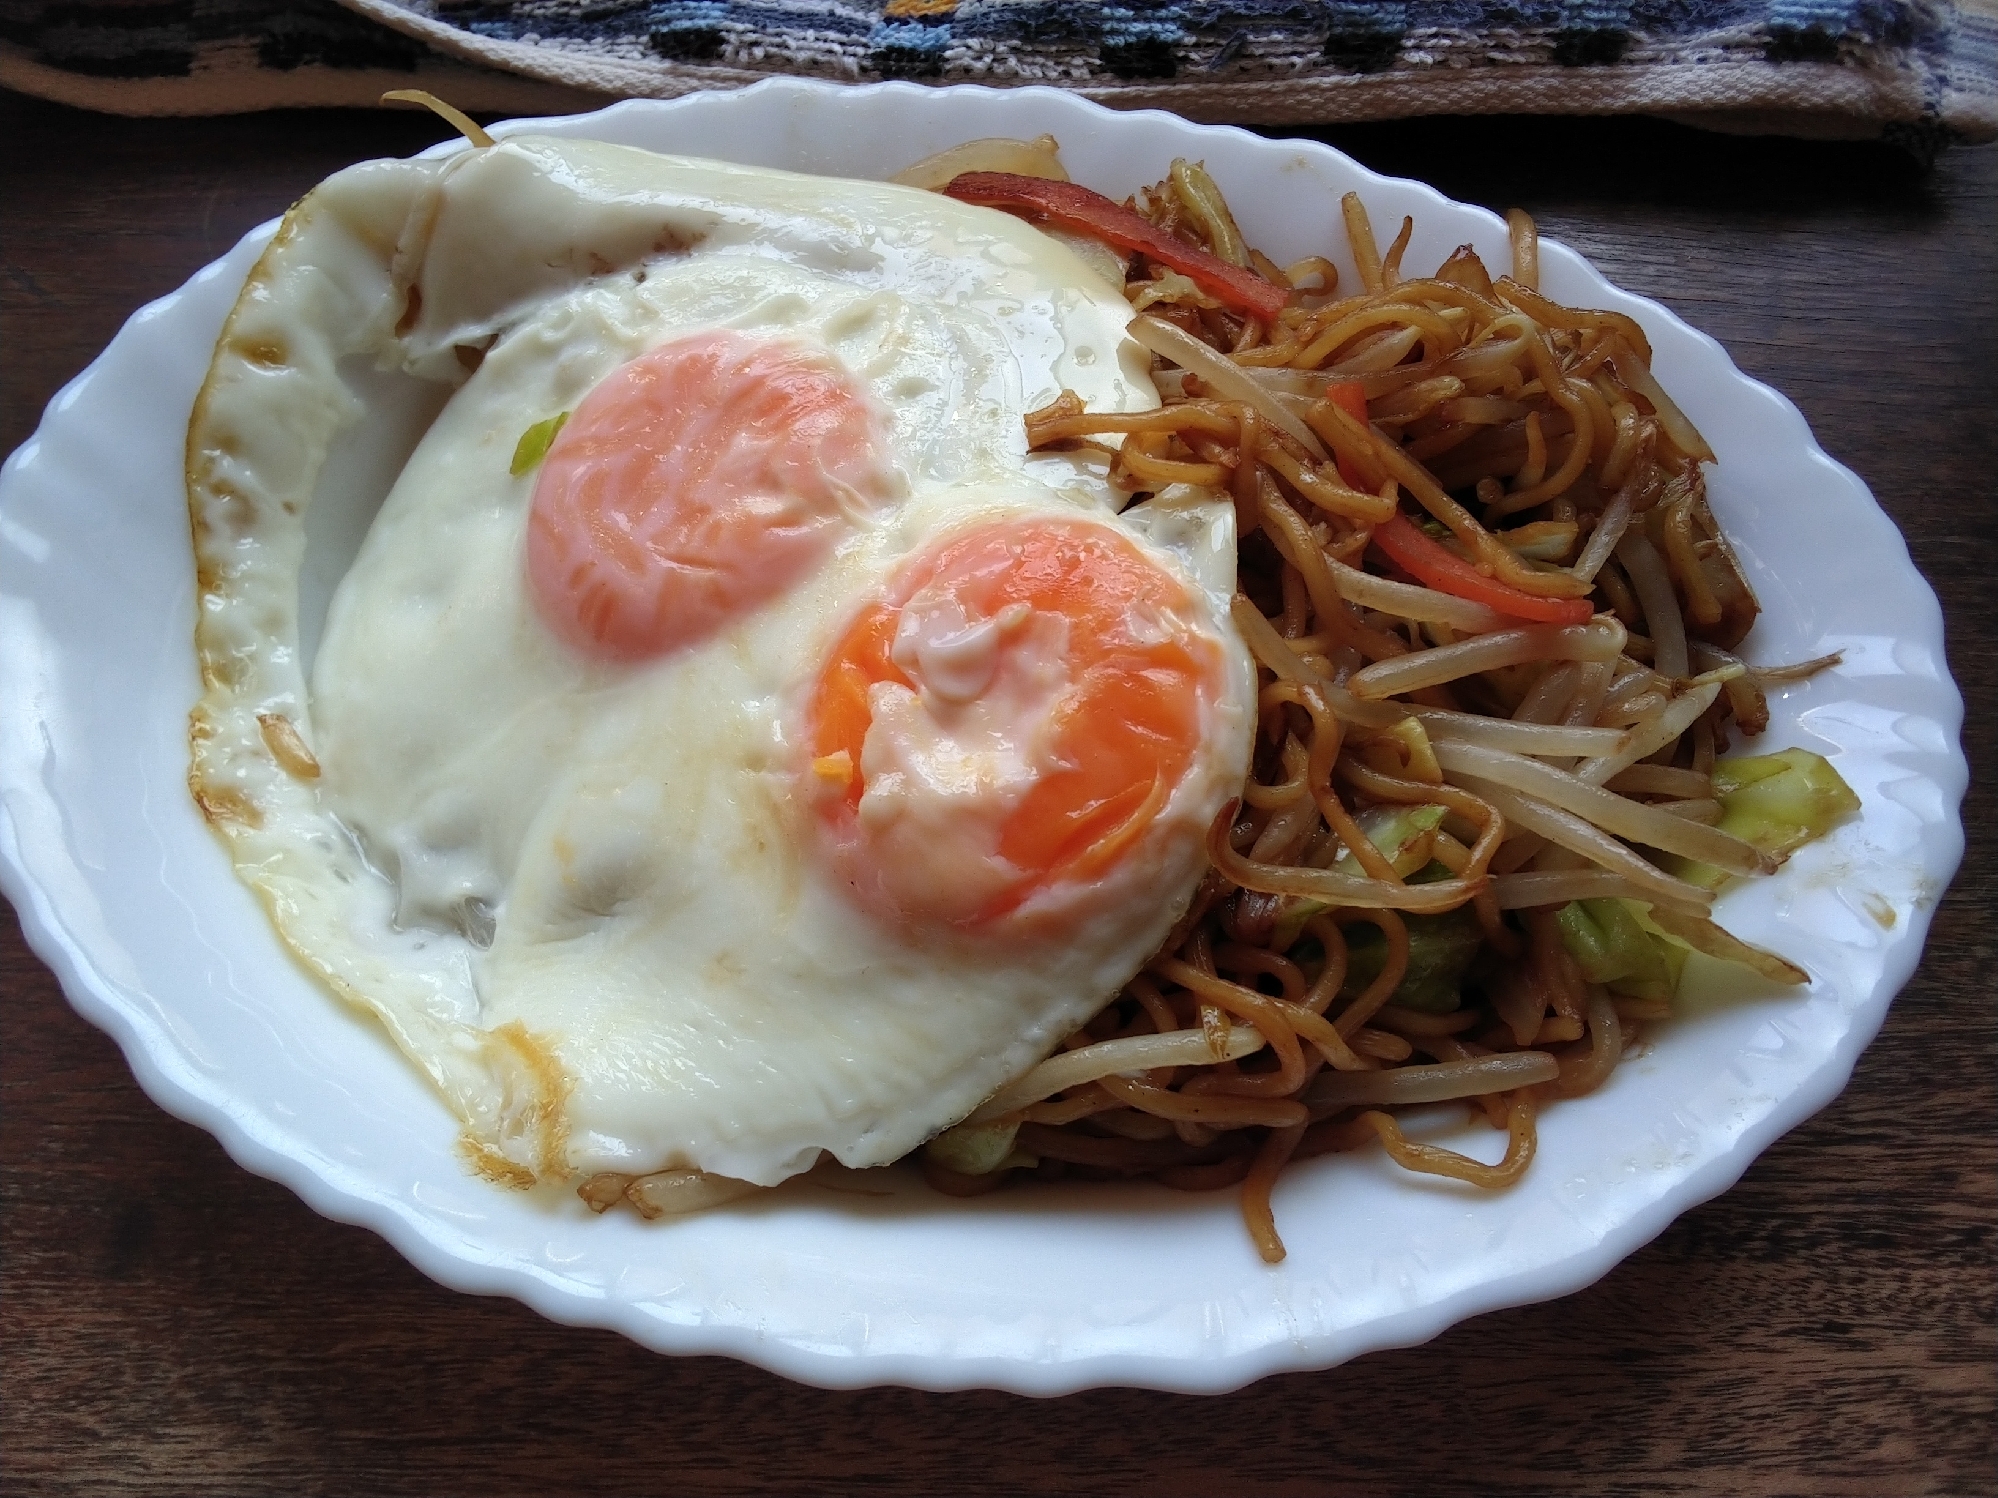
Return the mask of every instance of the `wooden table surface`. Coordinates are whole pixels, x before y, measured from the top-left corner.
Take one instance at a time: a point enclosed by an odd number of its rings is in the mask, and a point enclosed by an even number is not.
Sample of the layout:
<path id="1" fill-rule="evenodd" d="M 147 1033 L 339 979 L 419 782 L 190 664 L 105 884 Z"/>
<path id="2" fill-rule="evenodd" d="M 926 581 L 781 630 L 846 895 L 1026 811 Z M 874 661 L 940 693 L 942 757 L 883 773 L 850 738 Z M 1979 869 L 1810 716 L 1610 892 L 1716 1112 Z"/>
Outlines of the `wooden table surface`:
<path id="1" fill-rule="evenodd" d="M 656 1357 L 612 1333 L 559 1327 L 515 1303 L 444 1291 L 366 1231 L 325 1221 L 143 1096 L 111 1041 L 78 1018 L 10 922 L 0 940 L 4 1295 L 0 1295 L 0 1468 L 8 1492 L 225 1492 L 1502 1493 L 1990 1493 L 1998 1483 L 1993 1231 L 1998 1185 L 1992 1008 L 1998 993 L 1998 810 L 1986 783 L 1966 803 L 1970 855 L 1936 915 L 1925 960 L 1840 1100 L 1773 1147 L 1727 1195 L 1688 1214 L 1590 1290 L 1462 1324 L 1431 1343 L 1206 1399 L 1110 1389 L 1042 1402 L 997 1393 L 819 1392 L 723 1359 Z M 1379 169 L 1426 178 L 1456 198 L 1525 207 L 1622 285 L 1669 304 L 1800 405 L 1826 449 L 1866 478 L 1942 599 L 1973 766 L 1989 766 L 1998 743 L 1998 149 L 1948 153 L 1929 174 L 1890 148 L 1721 138 L 1645 121 L 1446 122 L 1330 129 L 1323 136 Z M 114 121 L 0 95 L 5 187 L 0 207 L 0 453 L 27 438 L 48 398 L 96 354 L 122 322 L 343 163 L 420 148 L 438 133 L 422 116 L 304 113 L 206 121 Z"/>

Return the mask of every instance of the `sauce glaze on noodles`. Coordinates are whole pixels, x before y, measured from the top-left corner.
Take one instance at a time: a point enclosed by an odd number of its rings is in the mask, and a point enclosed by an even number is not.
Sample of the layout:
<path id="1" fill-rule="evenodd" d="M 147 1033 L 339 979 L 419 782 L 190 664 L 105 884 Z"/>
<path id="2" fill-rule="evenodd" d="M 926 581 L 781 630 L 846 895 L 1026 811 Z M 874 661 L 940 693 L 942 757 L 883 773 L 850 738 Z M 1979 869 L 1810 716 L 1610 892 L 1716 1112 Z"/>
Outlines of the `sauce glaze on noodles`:
<path id="1" fill-rule="evenodd" d="M 1643 1026 L 1669 1016 L 1669 1001 L 1618 996 L 1583 977 L 1555 915 L 1572 898 L 1640 899 L 1694 946 L 1730 943 L 1707 919 L 1711 894 L 1666 873 L 1632 846 L 1697 842 L 1702 857 L 1746 872 L 1770 863 L 1720 830 L 1711 768 L 1730 736 L 1767 725 L 1761 679 L 1732 655 L 1758 608 L 1706 503 L 1701 465 L 1714 455 L 1649 373 L 1649 341 L 1627 315 L 1560 306 L 1539 292 L 1537 234 L 1524 212 L 1509 215 L 1511 262 L 1496 274 L 1466 245 L 1426 275 L 1406 271 L 1407 219 L 1383 252 L 1357 195 L 1342 204 L 1359 286 L 1344 287 L 1323 255 L 1280 268 L 1246 243 L 1205 170 L 1183 162 L 1128 205 L 1155 227 L 1289 291 L 1274 323 L 1242 315 L 1143 253 L 1128 257 L 1125 291 L 1142 316 L 1133 333 L 1156 353 L 1164 407 L 1142 416 L 1091 414 L 1070 394 L 1026 418 L 1032 447 L 1099 450 L 1112 484 L 1141 500 L 1176 483 L 1207 484 L 1233 497 L 1241 539 L 1235 616 L 1261 669 L 1260 725 L 1251 778 L 1209 835 L 1212 870 L 1165 948 L 1053 1058 L 987 1104 L 970 1127 L 1017 1131 L 999 1168 L 965 1175 L 926 1155 L 924 1173 L 939 1190 L 974 1195 L 1013 1177 L 1147 1177 L 1189 1191 L 1239 1185 L 1246 1223 L 1264 1259 L 1282 1259 L 1270 1187 L 1288 1161 L 1380 1143 L 1400 1166 L 1496 1189 L 1516 1181 L 1534 1156 L 1539 1109 L 1599 1087 Z M 1392 1109 L 1456 1099 L 1506 1138 L 1496 1165 L 1407 1137 Z M 1442 932 L 1457 944 L 1454 974 L 1427 972 Z M 1800 979 L 1781 959 L 1753 954 L 1765 973 Z"/>

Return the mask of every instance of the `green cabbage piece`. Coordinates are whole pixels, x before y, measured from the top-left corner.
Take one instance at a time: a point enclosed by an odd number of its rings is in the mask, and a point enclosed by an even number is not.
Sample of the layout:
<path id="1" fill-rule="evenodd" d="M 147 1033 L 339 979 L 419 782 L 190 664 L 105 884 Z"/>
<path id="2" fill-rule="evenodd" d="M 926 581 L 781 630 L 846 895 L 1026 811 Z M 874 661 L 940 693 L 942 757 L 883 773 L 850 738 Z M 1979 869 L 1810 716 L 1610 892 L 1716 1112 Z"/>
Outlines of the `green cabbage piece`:
<path id="1" fill-rule="evenodd" d="M 539 464 L 545 456 L 554 439 L 566 422 L 570 413 L 563 411 L 554 416 L 533 424 L 522 433 L 512 457 L 509 471 L 513 477 L 524 476 Z"/>
<path id="2" fill-rule="evenodd" d="M 1483 931 L 1474 911 L 1467 906 L 1437 915 L 1403 914 L 1409 937 L 1409 959 L 1406 973 L 1388 1003 L 1429 1013 L 1449 1013 L 1460 1007 L 1463 976 L 1484 942 Z M 1348 970 L 1340 991 L 1342 999 L 1356 998 L 1379 976 L 1386 963 L 1388 942 L 1376 926 L 1348 926 Z"/>
<path id="3" fill-rule="evenodd" d="M 1403 879 L 1409 879 L 1430 862 L 1431 835 L 1442 821 L 1446 809 L 1438 804 L 1374 807 L 1356 814 L 1355 821 Z M 1323 902 L 1296 897 L 1278 917 L 1272 949 L 1285 952 L 1296 942 L 1307 919 L 1333 907 Z M 1342 849 L 1331 868 L 1340 873 L 1362 876 L 1364 872 L 1350 849 Z"/>
<path id="4" fill-rule="evenodd" d="M 1842 818 L 1859 810 L 1861 802 L 1826 759 L 1807 750 L 1794 748 L 1772 754 L 1720 761 L 1712 774 L 1723 814 L 1718 826 L 1779 860 L 1806 843 L 1824 835 Z M 1716 889 L 1733 876 L 1706 863 L 1680 858 L 1665 861 L 1669 871 L 1702 888 Z"/>
<path id="5" fill-rule="evenodd" d="M 1651 925 L 1644 905 L 1619 899 L 1595 899 L 1570 902 L 1555 914 L 1564 944 L 1587 981 L 1603 985 L 1613 992 L 1637 998 L 1670 1002 L 1676 992 L 1689 948 Z"/>
<path id="6" fill-rule="evenodd" d="M 924 1147 L 926 1157 L 947 1169 L 965 1175 L 978 1176 L 1013 1167 L 1030 1167 L 1038 1161 L 1014 1149 L 1019 1123 L 1015 1121 L 957 1125 L 932 1138 Z"/>

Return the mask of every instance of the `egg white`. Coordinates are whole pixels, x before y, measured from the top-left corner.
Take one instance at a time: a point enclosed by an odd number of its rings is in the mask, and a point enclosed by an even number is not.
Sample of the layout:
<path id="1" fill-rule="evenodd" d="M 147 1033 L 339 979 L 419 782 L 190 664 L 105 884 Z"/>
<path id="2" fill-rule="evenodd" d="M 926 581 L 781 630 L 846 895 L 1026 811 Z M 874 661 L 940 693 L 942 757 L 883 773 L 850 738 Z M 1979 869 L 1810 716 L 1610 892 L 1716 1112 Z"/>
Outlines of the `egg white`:
<path id="1" fill-rule="evenodd" d="M 517 1182 L 686 1166 L 767 1185 L 809 1166 L 822 1149 L 855 1166 L 896 1159 L 1041 1057 L 1133 972 L 1171 926 L 1204 867 L 1200 833 L 1245 770 L 1255 677 L 1225 621 L 1233 579 L 1232 509 L 1194 496 L 1118 521 L 1100 484 L 1064 458 L 1029 458 L 1018 417 L 1068 387 L 1102 410 L 1155 405 L 1142 357 L 1121 337 L 1129 308 L 1064 249 L 1014 220 L 910 190 L 680 160 L 590 143 L 519 140 L 438 162 L 372 164 L 332 179 L 295 210 L 238 302 L 190 430 L 190 490 L 204 598 L 199 647 L 208 689 L 194 716 L 194 791 L 294 951 L 337 992 L 373 1011 L 454 1105 L 481 1168 Z M 812 859 L 795 788 L 805 690 L 844 618 L 925 540 L 976 520 L 1057 514 L 1117 523 L 1185 581 L 1228 666 L 1199 762 L 1133 858 L 1094 895 L 1085 939 L 995 955 L 989 940 L 934 932 L 918 947 L 855 909 Z M 520 549 L 532 479 L 507 472 L 523 428 L 565 409 L 625 360 L 675 334 L 716 326 L 802 339 L 839 360 L 884 414 L 904 497 L 861 525 L 793 592 L 695 649 L 639 667 L 587 663 L 551 636 L 527 597 Z M 331 608 L 308 695 L 296 639 L 305 514 L 339 425 L 365 418 L 340 362 L 359 353 L 439 381 L 463 381 L 403 470 Z"/>

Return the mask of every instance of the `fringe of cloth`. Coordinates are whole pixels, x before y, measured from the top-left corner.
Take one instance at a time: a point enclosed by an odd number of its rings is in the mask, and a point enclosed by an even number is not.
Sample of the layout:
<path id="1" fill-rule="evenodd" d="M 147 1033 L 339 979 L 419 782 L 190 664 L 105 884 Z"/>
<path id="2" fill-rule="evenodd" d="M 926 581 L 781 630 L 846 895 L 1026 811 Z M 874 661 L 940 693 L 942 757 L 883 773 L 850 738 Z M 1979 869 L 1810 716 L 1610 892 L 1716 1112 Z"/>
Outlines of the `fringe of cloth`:
<path id="1" fill-rule="evenodd" d="M 1927 157 L 1945 145 L 1998 139 L 1998 0 L 252 0 L 0 0 L 0 86 L 86 108 L 132 115 L 219 114 L 278 107 L 374 104 L 386 88 L 426 87 L 475 112 L 546 113 L 593 107 L 612 97 L 668 97 L 786 74 L 857 83 L 886 79 L 1064 87 L 1114 107 L 1162 107 L 1192 119 L 1278 125 L 1462 114 L 1660 114 L 1722 129 L 1828 138 L 1890 138 Z"/>

